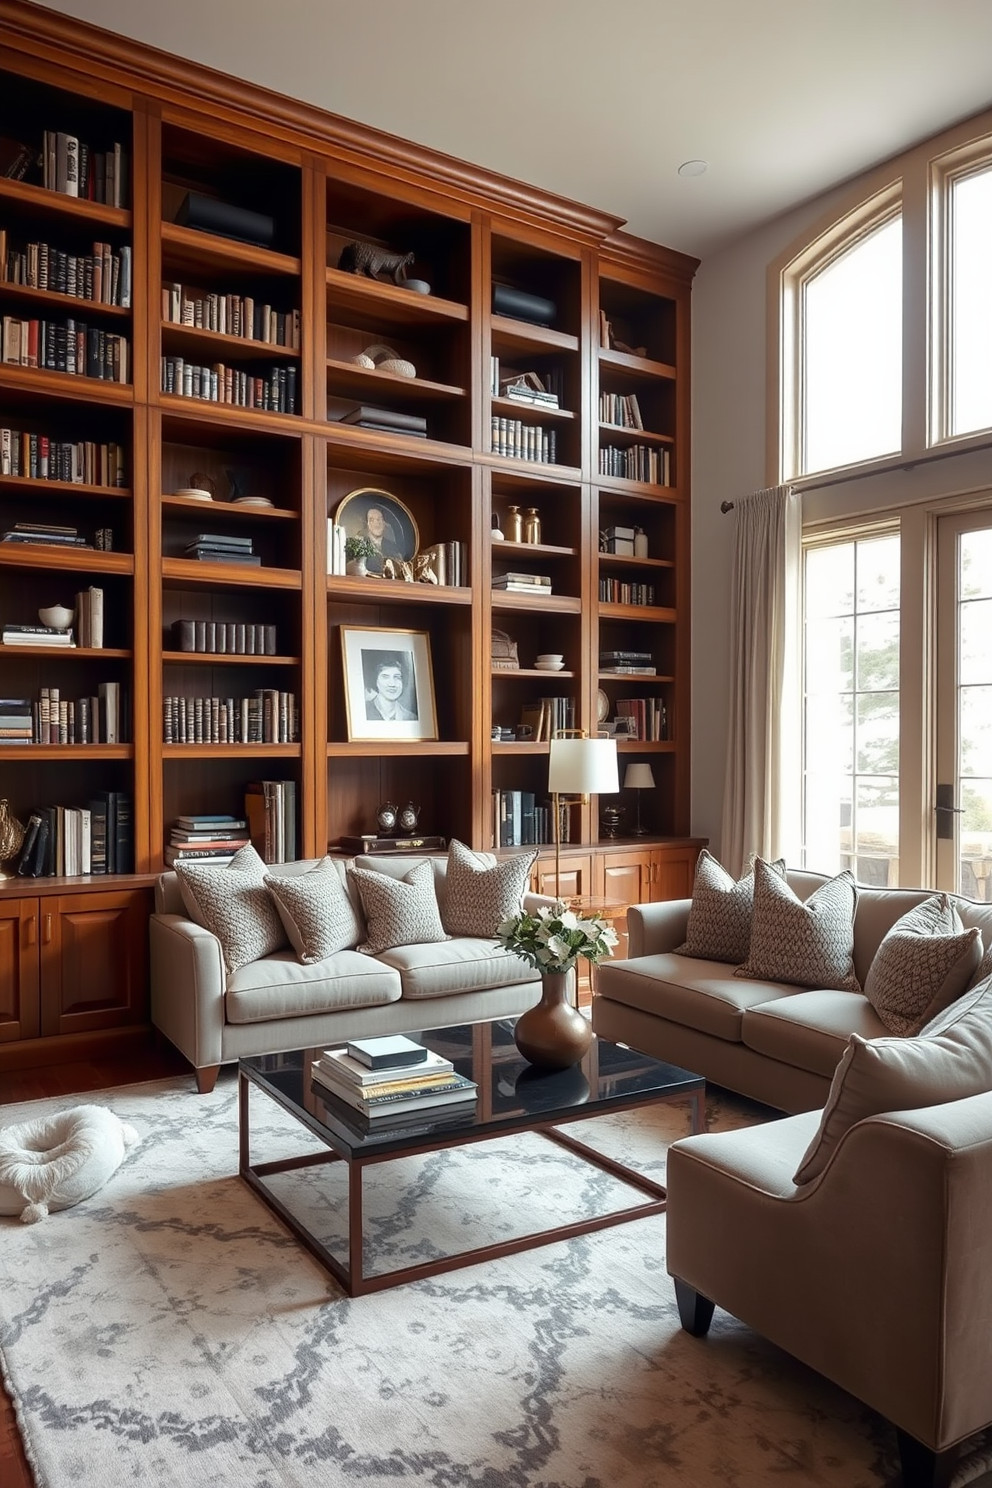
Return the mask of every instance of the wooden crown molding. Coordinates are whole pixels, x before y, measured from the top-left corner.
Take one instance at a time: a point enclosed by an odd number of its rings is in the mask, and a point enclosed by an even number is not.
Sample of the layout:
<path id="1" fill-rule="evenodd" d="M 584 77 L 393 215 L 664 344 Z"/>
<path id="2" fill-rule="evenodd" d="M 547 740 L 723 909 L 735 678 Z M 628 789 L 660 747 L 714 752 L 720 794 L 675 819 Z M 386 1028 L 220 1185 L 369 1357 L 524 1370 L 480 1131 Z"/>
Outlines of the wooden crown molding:
<path id="1" fill-rule="evenodd" d="M 600 269 L 608 272 L 610 267 L 649 274 L 655 277 L 662 275 L 690 285 L 700 263 L 699 259 L 625 232 L 615 229 L 600 243 Z"/>

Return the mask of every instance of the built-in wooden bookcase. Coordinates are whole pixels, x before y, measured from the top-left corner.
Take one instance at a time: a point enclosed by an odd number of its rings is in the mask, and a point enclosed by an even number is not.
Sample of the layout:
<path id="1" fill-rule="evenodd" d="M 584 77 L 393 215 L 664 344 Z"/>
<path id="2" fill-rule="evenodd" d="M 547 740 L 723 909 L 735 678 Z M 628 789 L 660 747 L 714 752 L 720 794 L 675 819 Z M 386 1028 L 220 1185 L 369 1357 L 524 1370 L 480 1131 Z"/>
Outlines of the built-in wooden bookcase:
<path id="1" fill-rule="evenodd" d="M 127 374 L 119 381 L 0 361 L 0 424 L 31 438 L 119 448 L 120 474 L 45 480 L 39 470 L 0 473 L 0 532 L 26 520 L 78 527 L 91 548 L 0 543 L 0 623 L 21 625 L 93 584 L 105 592 L 103 649 L 0 648 L 0 693 L 16 698 L 43 684 L 89 696 L 103 681 L 119 682 L 130 707 L 123 743 L 1 745 L 2 792 L 22 821 L 38 803 L 82 804 L 97 791 L 125 791 L 134 799 L 135 876 L 8 881 L 0 889 L 11 936 L 0 969 L 0 1038 L 20 1041 L 100 1027 L 100 1011 L 72 991 L 85 1016 L 73 1024 L 54 969 L 84 941 L 66 930 L 58 955 L 32 952 L 46 899 L 78 918 L 81 895 L 147 894 L 178 814 L 243 811 L 246 787 L 267 778 L 295 786 L 299 854 L 316 855 L 374 827 L 380 801 L 418 807 L 420 831 L 492 848 L 494 792 L 524 791 L 546 802 L 548 740 L 516 733 L 544 696 L 571 698 L 570 723 L 592 733 L 625 697 L 665 703 L 662 737 L 620 743 L 621 763 L 649 760 L 657 787 L 640 798 L 649 836 L 631 840 L 632 792 L 619 839 L 605 837 L 597 801 L 571 809 L 566 888 L 647 896 L 683 888 L 697 850 L 688 833 L 688 326 L 692 260 L 622 234 L 615 218 L 486 173 L 13 0 L 0 0 L 0 136 L 41 149 L 45 130 L 87 143 L 91 158 L 122 155 L 117 206 L 48 189 L 32 166 L 23 180 L 0 177 L 0 227 L 8 254 L 38 242 L 69 256 L 131 257 L 129 303 L 88 303 L 57 289 L 0 278 L 0 315 L 17 319 L 81 320 L 128 342 Z M 437 738 L 362 740 L 349 725 L 341 631 L 351 627 L 426 634 L 436 701 Z M 349 494 L 383 491 L 410 514 L 420 551 L 447 544 L 443 582 L 339 573 L 329 529 Z M 296 712 L 287 735 L 262 742 L 176 735 L 170 698 L 240 700 L 265 689 L 292 695 Z M 203 227 L 202 202 L 271 218 L 232 237 Z M 601 650 L 650 651 L 655 676 L 612 676 L 598 664 Z M 208 535 L 253 551 L 257 565 L 196 558 L 195 540 Z M 104 1025 L 126 1029 L 142 1016 L 128 972 Z M 602 552 L 601 531 L 642 528 L 647 555 Z M 409 259 L 397 275 L 356 273 L 369 248 Z M 551 302 L 545 316 L 493 303 L 497 288 Z M 530 373 L 555 399 L 529 402 L 507 392 L 507 381 Z M 539 541 L 513 541 L 510 507 L 540 518 Z M 107 924 L 127 925 L 128 956 L 143 955 L 131 913 L 108 902 Z M 517 642 L 518 668 L 493 666 L 493 629 Z M 507 592 L 499 581 L 510 571 L 551 580 L 537 592 Z M 601 452 L 637 450 L 645 468 L 603 469 Z M 561 673 L 533 664 L 546 651 L 564 655 Z M 399 414 L 422 429 L 388 427 Z"/>

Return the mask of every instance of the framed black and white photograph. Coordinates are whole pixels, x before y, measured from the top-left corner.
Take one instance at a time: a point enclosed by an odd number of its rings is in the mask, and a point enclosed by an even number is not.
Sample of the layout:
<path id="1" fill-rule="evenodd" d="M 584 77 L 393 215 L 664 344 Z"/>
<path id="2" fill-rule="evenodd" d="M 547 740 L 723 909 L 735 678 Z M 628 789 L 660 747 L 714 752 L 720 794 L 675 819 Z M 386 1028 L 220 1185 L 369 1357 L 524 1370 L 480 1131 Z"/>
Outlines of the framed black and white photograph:
<path id="1" fill-rule="evenodd" d="M 341 626 L 342 654 L 348 740 L 436 740 L 438 736 L 429 633 L 421 631 Z"/>
<path id="2" fill-rule="evenodd" d="M 381 573 L 384 559 L 391 558 L 411 562 L 419 549 L 419 531 L 413 515 L 398 497 L 378 488 L 358 488 L 342 498 L 334 514 L 334 522 L 344 528 L 346 538 L 367 537 L 375 550 L 374 556 L 366 558 L 366 567 L 370 573 Z"/>

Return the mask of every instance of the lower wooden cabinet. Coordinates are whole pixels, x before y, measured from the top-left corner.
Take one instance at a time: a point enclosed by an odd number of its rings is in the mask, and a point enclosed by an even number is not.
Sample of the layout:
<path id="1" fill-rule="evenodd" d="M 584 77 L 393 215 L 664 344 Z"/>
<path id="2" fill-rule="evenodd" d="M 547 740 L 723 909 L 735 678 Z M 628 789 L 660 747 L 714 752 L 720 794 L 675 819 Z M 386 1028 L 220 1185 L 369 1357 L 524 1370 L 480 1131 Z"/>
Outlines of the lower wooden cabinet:
<path id="1" fill-rule="evenodd" d="M 143 888 L 48 894 L 15 898 L 0 895 L 0 1047 L 15 1056 L 13 1045 L 124 1029 L 147 1021 L 147 927 L 151 904 L 150 892 Z M 58 1048 L 51 1046 L 53 1059 Z"/>

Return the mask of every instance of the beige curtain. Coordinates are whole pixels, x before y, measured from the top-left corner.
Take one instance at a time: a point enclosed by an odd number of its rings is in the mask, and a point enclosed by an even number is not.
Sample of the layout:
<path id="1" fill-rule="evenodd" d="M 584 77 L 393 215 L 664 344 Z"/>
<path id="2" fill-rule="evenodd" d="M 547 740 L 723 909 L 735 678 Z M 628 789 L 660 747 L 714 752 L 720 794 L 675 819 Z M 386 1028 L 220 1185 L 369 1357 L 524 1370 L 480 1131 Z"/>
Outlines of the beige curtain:
<path id="1" fill-rule="evenodd" d="M 721 861 L 737 877 L 752 852 L 769 859 L 784 855 L 788 864 L 798 865 L 801 836 L 800 624 L 801 522 L 800 497 L 787 486 L 777 486 L 737 500 L 734 505 L 735 536 L 730 615 L 730 692 Z"/>

